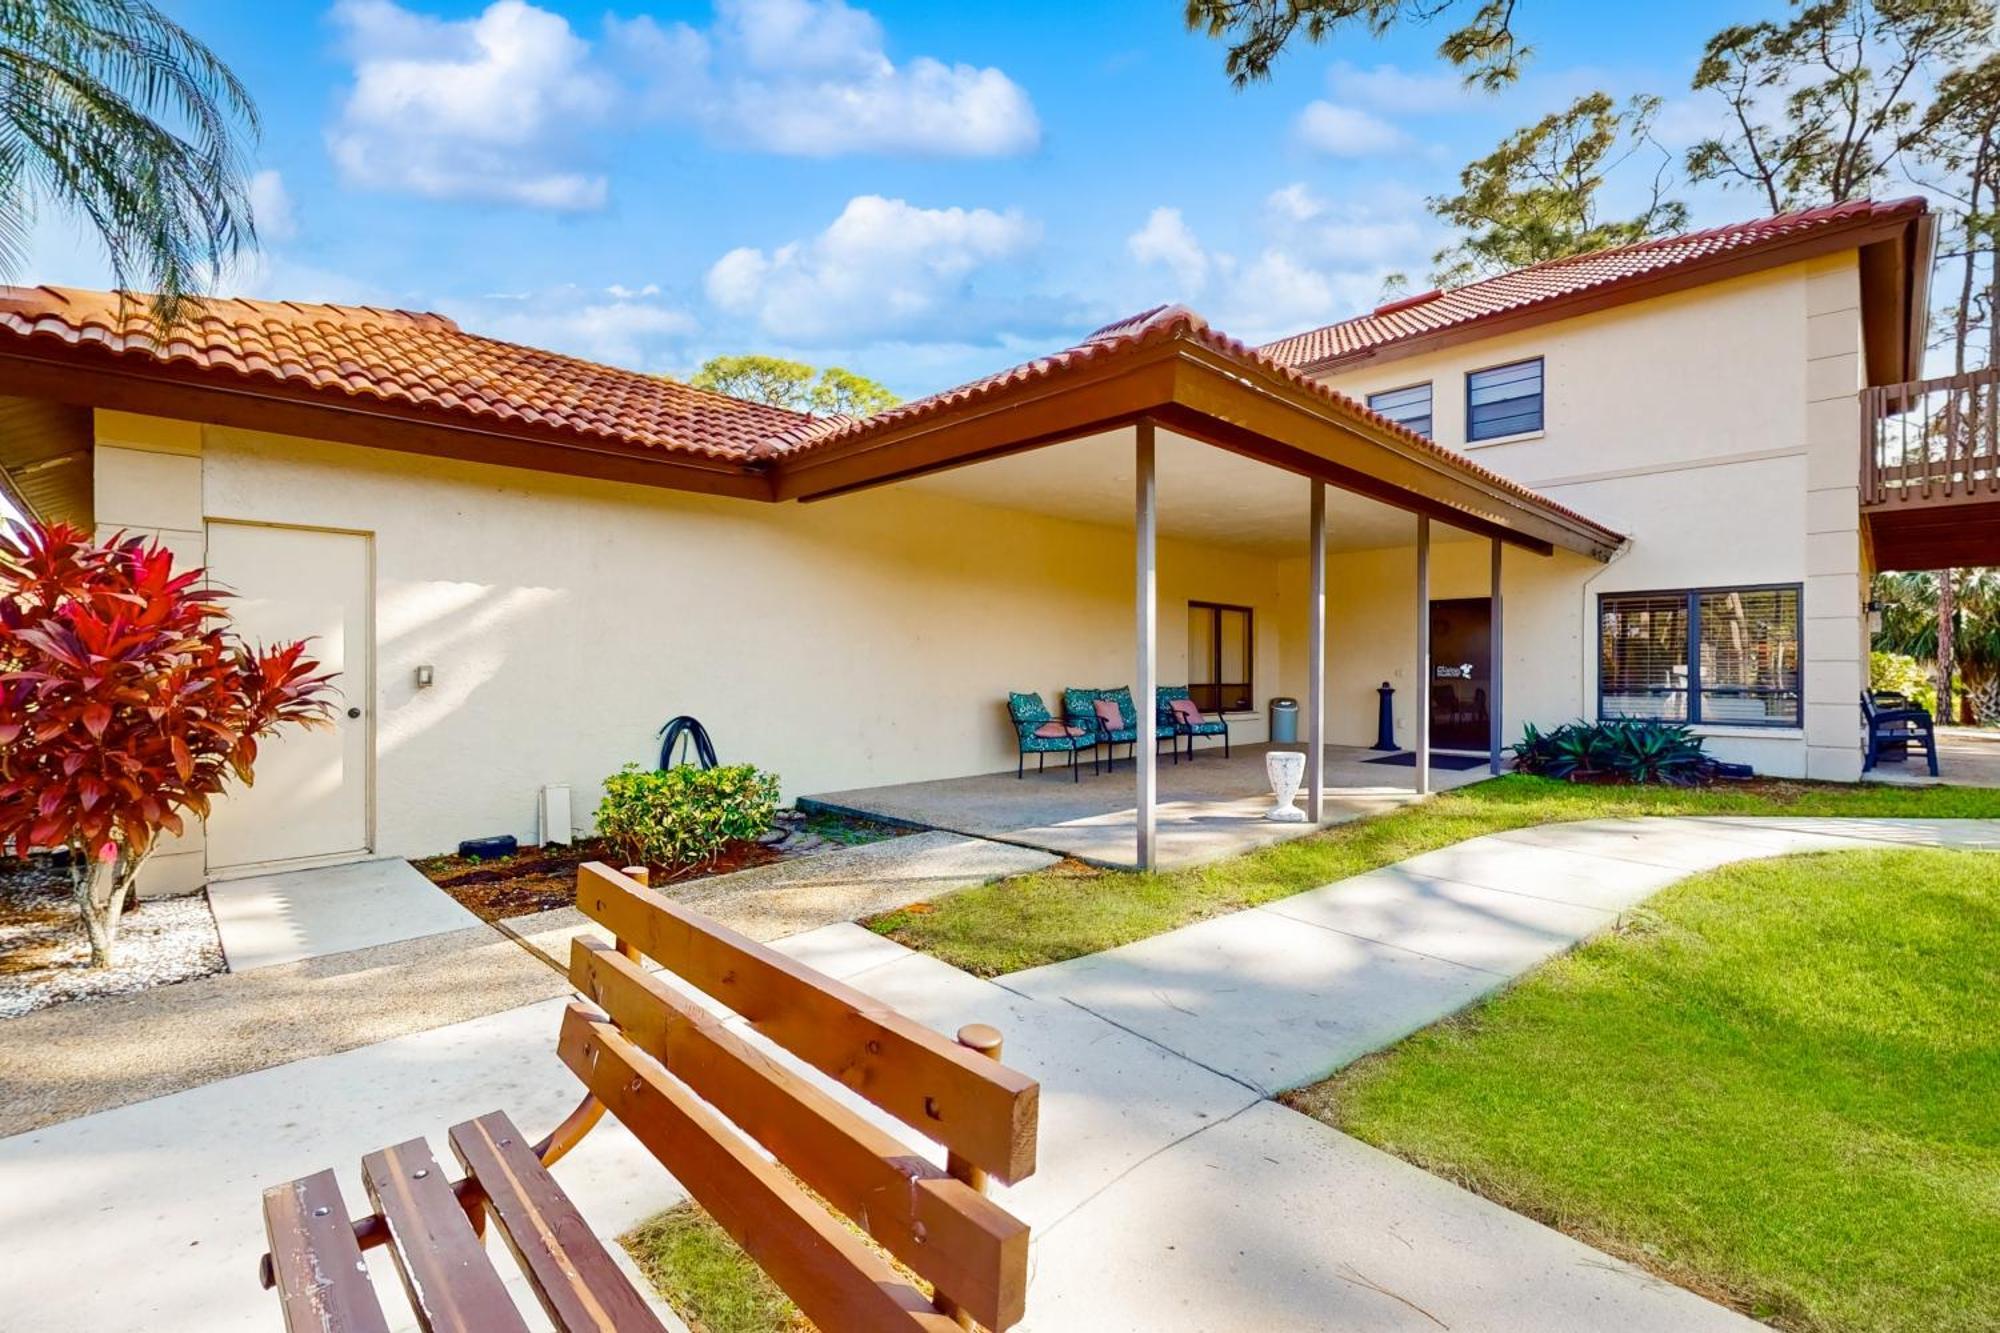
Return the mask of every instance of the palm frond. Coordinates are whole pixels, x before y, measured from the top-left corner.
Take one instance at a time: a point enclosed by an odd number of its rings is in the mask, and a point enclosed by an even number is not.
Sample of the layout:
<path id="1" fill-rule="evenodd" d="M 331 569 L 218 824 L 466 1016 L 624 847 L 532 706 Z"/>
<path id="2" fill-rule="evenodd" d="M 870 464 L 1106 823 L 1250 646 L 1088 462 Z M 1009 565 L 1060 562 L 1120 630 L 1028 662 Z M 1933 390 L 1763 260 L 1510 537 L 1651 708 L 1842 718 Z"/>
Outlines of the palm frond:
<path id="1" fill-rule="evenodd" d="M 188 316 L 191 304 L 256 238 L 248 196 L 245 149 L 258 133 L 258 119 L 247 89 L 212 51 L 148 0 L 0 0 L 0 205 L 8 219 L 0 228 L 0 273 L 19 275 L 27 218 L 37 199 L 72 212 L 90 224 L 106 250 L 118 287 L 150 291 L 150 310 L 162 336 Z"/>

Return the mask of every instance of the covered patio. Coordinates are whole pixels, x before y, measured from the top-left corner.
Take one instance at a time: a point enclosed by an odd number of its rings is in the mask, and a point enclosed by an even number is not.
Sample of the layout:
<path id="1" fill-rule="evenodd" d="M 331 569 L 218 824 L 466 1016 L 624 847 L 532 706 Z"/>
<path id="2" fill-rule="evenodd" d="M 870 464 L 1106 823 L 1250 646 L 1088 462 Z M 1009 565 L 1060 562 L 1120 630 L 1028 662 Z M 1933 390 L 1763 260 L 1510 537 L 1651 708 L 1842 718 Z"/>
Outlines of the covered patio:
<path id="1" fill-rule="evenodd" d="M 1073 783 L 1052 772 L 1024 783 L 1011 772 L 820 793 L 800 799 L 800 805 L 956 832 L 1035 848 L 1112 869 L 1136 867 L 1138 814 L 1133 783 L 1121 758 L 1117 772 Z M 1421 798 L 1411 789 L 1411 767 L 1384 762 L 1389 756 L 1352 746 L 1324 746 L 1324 791 L 1320 823 L 1278 823 L 1263 818 L 1273 804 L 1263 758 L 1271 749 L 1298 750 L 1300 746 L 1253 743 L 1234 747 L 1226 758 L 1220 750 L 1203 750 L 1195 761 L 1158 767 L 1153 816 L 1154 866 L 1164 868 L 1204 863 L 1312 833 L 1318 827 L 1382 813 Z M 1467 768 L 1432 767 L 1432 790 L 1445 790 L 1489 777 L 1487 763 Z"/>
<path id="2" fill-rule="evenodd" d="M 1039 846 L 1103 864 L 1148 869 L 1243 851 L 1496 773 L 1509 735 L 1504 686 L 1506 620 L 1503 581 L 1510 556 L 1604 562 L 1622 545 L 1620 535 L 1219 335 L 1188 310 L 1164 307 L 1101 330 L 1076 348 L 861 422 L 835 423 L 786 448 L 775 474 L 779 498 L 817 501 L 887 485 L 1128 529 L 1132 537 L 1131 602 L 1082 626 L 1090 643 L 1049 664 L 1052 685 L 1130 687 L 1139 737 L 1108 775 L 998 773 L 811 794 L 821 805 Z M 1177 763 L 1150 743 L 1158 687 L 1203 681 L 1181 635 L 1205 579 L 1224 563 L 1265 591 L 1259 600 L 1284 623 L 1285 640 L 1250 649 L 1278 656 L 1226 716 L 1241 729 L 1227 759 L 1217 747 Z M 1434 547 L 1449 547 L 1462 598 L 1468 573 L 1489 613 L 1449 662 L 1433 663 Z M 1341 738 L 1353 743 L 1358 724 L 1374 734 L 1375 676 L 1396 679 L 1400 765 L 1355 745 L 1329 745 L 1329 668 L 1347 652 Z M 1399 569 L 1364 576 L 1372 613 L 1344 624 L 1350 643 L 1329 634 L 1329 550 L 1387 556 Z M 1303 826 L 1272 823 L 1264 756 L 1272 749 L 1304 753 Z M 1259 717 L 1269 694 L 1301 699 L 1297 744 L 1265 744 Z M 1448 694 L 1457 734 L 1444 742 L 1475 753 L 1470 767 L 1433 763 L 1435 700 Z M 1021 581 L 1064 577 L 1059 563 L 1025 551 Z M 1130 646 L 1122 668 L 1092 654 L 1115 636 Z M 1007 693 L 1038 682 L 995 682 L 995 726 Z M 1393 586 L 1398 608 L 1381 621 L 1381 595 Z M 1366 659 L 1367 689 L 1353 688 L 1354 663 Z M 1177 595 L 1162 598 L 1163 552 Z M 1407 643 L 1385 667 L 1384 642 Z"/>

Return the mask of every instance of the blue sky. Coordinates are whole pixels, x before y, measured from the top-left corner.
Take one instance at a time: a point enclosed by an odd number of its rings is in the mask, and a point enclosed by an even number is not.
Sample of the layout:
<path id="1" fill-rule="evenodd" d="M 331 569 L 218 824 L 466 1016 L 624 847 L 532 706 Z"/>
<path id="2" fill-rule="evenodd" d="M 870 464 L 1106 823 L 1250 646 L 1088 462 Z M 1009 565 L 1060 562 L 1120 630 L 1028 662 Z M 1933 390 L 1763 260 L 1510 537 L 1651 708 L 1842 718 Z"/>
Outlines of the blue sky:
<path id="1" fill-rule="evenodd" d="M 228 293 L 440 309 L 473 330 L 652 371 L 683 374 L 715 352 L 768 351 L 848 366 L 915 395 L 1065 344 L 1100 323 L 1162 300 L 1185 300 L 1233 335 L 1259 341 L 1370 308 L 1389 270 L 1407 270 L 1419 287 L 1443 235 L 1421 205 L 1504 133 L 1592 89 L 1666 96 L 1660 137 L 1682 147 L 1714 123 L 1716 108 L 1686 89 L 1701 43 L 1718 27 L 1781 12 L 1779 3 L 1631 6 L 1523 0 L 1520 25 L 1537 50 L 1522 85 L 1496 98 L 1464 92 L 1433 55 L 1440 26 L 1288 52 L 1274 81 L 1237 92 L 1222 75 L 1222 44 L 1184 30 L 1179 3 L 987 5 L 816 0 L 602 6 L 545 0 L 344 0 L 334 3 L 169 0 L 167 8 L 222 53 L 250 86 L 266 123 L 256 162 L 264 254 L 223 281 Z M 44 216 L 27 280 L 104 286 L 103 260 L 66 222 Z M 1697 226 L 1758 214 L 1753 195 L 1683 188 Z"/>

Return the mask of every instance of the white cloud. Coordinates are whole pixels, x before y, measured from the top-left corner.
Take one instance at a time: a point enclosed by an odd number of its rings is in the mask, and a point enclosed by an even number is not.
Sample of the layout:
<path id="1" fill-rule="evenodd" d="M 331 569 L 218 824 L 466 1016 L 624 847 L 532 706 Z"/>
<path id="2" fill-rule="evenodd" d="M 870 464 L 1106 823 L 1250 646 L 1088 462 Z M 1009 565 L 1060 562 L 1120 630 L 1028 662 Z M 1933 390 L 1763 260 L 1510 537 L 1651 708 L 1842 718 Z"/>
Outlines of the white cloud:
<path id="1" fill-rule="evenodd" d="M 333 11 L 355 63 L 354 84 L 328 137 L 329 151 L 350 183 L 437 198 L 490 200 L 567 211 L 601 208 L 608 192 L 605 177 L 576 166 L 580 130 L 601 120 L 615 100 L 612 80 L 591 65 L 589 48 L 562 17 L 518 0 L 496 0 L 474 18 L 448 22 L 407 10 L 389 0 L 343 0 Z"/>
<path id="2" fill-rule="evenodd" d="M 751 319 L 766 334 L 800 342 L 926 329 L 944 314 L 962 325 L 977 324 L 969 285 L 983 267 L 1021 255 L 1039 240 L 1039 226 L 1015 211 L 919 208 L 903 200 L 866 195 L 853 198 L 822 233 L 769 251 L 744 246 L 726 253 L 711 267 L 705 284 L 710 301 L 722 311 Z"/>
<path id="3" fill-rule="evenodd" d="M 606 21 L 610 40 L 651 85 L 649 104 L 656 113 L 696 121 L 725 142 L 787 155 L 832 156 L 850 153 L 907 153 L 938 156 L 1001 156 L 1031 151 L 1040 141 L 1040 124 L 1027 93 L 999 70 L 919 56 L 899 66 L 886 55 L 882 27 L 872 14 L 836 0 L 719 0 L 715 25 L 703 32 L 683 23 L 663 24 L 649 17 Z"/>
<path id="4" fill-rule="evenodd" d="M 470 301 L 448 301 L 444 309 L 471 332 L 562 352 L 599 362 L 632 369 L 658 371 L 670 366 L 682 342 L 699 328 L 692 314 L 657 299 L 659 288 L 651 283 L 635 288 L 616 284 L 601 290 L 569 285 L 517 294 L 497 294 Z"/>
<path id="5" fill-rule="evenodd" d="M 1257 220 L 1257 240 L 1246 254 L 1205 247 L 1177 208 L 1155 208 L 1142 228 L 1128 237 L 1127 248 L 1144 269 L 1166 269 L 1184 297 L 1200 296 L 1200 310 L 1228 334 L 1260 342 L 1368 310 L 1376 302 L 1389 272 L 1417 269 L 1437 242 L 1418 194 L 1389 182 L 1373 189 L 1368 203 L 1328 203 L 1301 183 L 1278 188 L 1266 197 Z"/>
<path id="6" fill-rule="evenodd" d="M 1354 158 L 1381 155 L 1405 149 L 1410 143 L 1409 135 L 1365 110 L 1316 99 L 1299 114 L 1294 128 L 1302 143 L 1316 151 L 1332 156 Z"/>
<path id="7" fill-rule="evenodd" d="M 1339 100 L 1360 105 L 1384 113 L 1406 115 L 1433 115 L 1460 112 L 1487 94 L 1467 87 L 1460 76 L 1450 73 L 1414 73 L 1392 65 L 1380 64 L 1366 70 L 1344 62 L 1335 64 L 1328 74 L 1328 86 Z"/>
<path id="8" fill-rule="evenodd" d="M 280 173 L 275 170 L 267 169 L 256 172 L 250 179 L 248 191 L 250 205 L 260 239 L 267 242 L 288 240 L 297 234 L 297 224 L 295 210 Z"/>
<path id="9" fill-rule="evenodd" d="M 1201 295 L 1208 277 L 1209 258 L 1178 208 L 1160 207 L 1153 210 L 1143 228 L 1128 238 L 1128 251 L 1142 265 L 1162 265 L 1171 272 L 1180 289 L 1177 295 L 1189 301 Z"/>

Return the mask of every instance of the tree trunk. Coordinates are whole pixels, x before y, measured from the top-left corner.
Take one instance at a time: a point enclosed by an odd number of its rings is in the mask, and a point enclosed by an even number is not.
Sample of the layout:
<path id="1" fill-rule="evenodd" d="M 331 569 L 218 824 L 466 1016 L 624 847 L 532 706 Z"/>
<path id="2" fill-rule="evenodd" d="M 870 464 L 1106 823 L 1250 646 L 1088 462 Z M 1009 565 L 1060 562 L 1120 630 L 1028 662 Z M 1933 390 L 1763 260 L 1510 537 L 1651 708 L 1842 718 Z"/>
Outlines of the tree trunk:
<path id="1" fill-rule="evenodd" d="M 105 969 L 113 966 L 119 918 L 114 903 L 123 903 L 119 888 L 118 865 L 89 858 L 80 848 L 72 847 L 69 867 L 73 898 L 90 945 L 92 969 Z"/>
<path id="2" fill-rule="evenodd" d="M 1938 574 L 1937 683 L 1937 704 L 1936 721 L 1949 726 L 1954 719 L 1953 700 L 1953 679 L 1955 671 L 1955 570 L 1945 569 Z"/>

